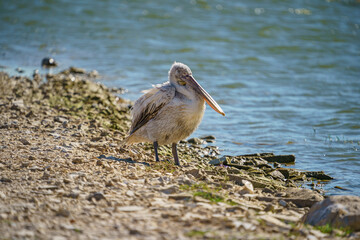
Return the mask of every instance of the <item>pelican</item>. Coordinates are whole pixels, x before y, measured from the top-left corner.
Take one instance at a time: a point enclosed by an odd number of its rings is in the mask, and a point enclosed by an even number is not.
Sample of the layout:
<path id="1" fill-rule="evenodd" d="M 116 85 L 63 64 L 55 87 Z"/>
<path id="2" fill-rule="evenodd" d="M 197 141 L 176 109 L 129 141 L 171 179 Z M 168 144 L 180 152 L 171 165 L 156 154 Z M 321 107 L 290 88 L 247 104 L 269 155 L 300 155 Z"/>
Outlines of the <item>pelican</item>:
<path id="1" fill-rule="evenodd" d="M 175 61 L 168 74 L 169 81 L 162 84 L 153 85 L 153 89 L 145 90 L 143 95 L 136 101 L 131 110 L 132 122 L 129 134 L 124 141 L 125 144 L 130 144 L 144 142 L 148 142 L 153 143 L 156 161 L 159 161 L 158 150 L 158 145 L 163 145 L 172 144 L 172 152 L 176 166 L 180 164 L 177 152 L 177 143 L 191 135 L 196 129 L 200 123 L 204 114 L 205 108 L 205 101 L 217 112 L 225 116 L 225 114 L 221 108 L 216 102 L 200 85 L 194 78 L 190 69 L 187 65 Z"/>

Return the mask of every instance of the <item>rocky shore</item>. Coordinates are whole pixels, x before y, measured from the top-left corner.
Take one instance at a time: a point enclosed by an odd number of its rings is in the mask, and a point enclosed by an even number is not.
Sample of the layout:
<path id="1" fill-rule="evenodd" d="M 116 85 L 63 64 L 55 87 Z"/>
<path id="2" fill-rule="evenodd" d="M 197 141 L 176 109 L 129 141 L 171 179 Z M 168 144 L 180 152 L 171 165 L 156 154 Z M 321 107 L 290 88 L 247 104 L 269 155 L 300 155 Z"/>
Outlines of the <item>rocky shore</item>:
<path id="1" fill-rule="evenodd" d="M 77 68 L 70 68 L 60 73 L 43 76 L 36 73 L 30 78 L 18 76 L 11 77 L 1 71 L 0 76 L 0 239 L 202 239 L 324 239 L 359 238 L 359 208 L 355 206 L 349 215 L 342 207 L 341 214 L 330 215 L 328 222 L 315 211 L 327 211 L 320 205 L 327 201 L 325 208 L 337 199 L 325 199 L 320 190 L 300 188 L 304 183 L 316 180 L 330 180 L 331 177 L 322 172 L 300 171 L 282 165 L 295 162 L 295 156 L 280 156 L 270 153 L 236 156 L 221 156 L 217 147 L 205 144 L 216 140 L 214 136 L 208 136 L 201 139 L 190 139 L 179 144 L 178 152 L 183 166 L 177 167 L 172 162 L 171 148 L 162 145 L 159 150 L 160 159 L 171 159 L 158 163 L 154 161 L 152 145 L 142 144 L 126 147 L 119 146 L 130 126 L 130 112 L 131 102 L 120 97 L 121 89 L 109 89 L 96 82 L 97 73 Z M 357 198 L 349 200 L 356 204 Z"/>

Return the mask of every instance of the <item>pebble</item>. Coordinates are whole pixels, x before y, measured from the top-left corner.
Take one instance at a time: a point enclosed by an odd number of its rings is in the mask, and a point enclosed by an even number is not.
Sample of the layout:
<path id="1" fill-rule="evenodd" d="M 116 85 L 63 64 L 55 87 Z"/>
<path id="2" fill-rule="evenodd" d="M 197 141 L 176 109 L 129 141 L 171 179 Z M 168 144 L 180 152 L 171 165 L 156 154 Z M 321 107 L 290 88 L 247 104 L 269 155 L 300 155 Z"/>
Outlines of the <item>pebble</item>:
<path id="1" fill-rule="evenodd" d="M 104 195 L 103 194 L 99 192 L 94 192 L 96 193 L 91 193 L 87 198 L 87 200 L 92 201 L 93 199 L 97 201 L 99 201 L 103 199 L 105 200 L 106 199 Z"/>
<path id="2" fill-rule="evenodd" d="M 193 196 L 186 193 L 181 193 L 183 194 L 175 194 L 169 195 L 169 199 L 178 200 L 190 200 L 192 197 Z"/>
<path id="3" fill-rule="evenodd" d="M 254 193 L 254 189 L 253 185 L 250 181 L 244 180 L 242 180 L 242 184 L 244 185 L 240 191 L 240 194 L 252 194 Z"/>
<path id="4" fill-rule="evenodd" d="M 279 200 L 278 204 L 279 202 L 279 206 L 280 205 L 284 207 L 288 206 L 287 205 L 287 201 L 286 203 L 284 200 Z"/>
<path id="5" fill-rule="evenodd" d="M 19 139 L 19 141 L 24 145 L 30 145 L 30 142 L 27 140 L 23 138 Z"/>
<path id="6" fill-rule="evenodd" d="M 199 138 L 191 138 L 186 141 L 190 144 L 199 145 L 204 144 L 207 142 Z"/>
<path id="7" fill-rule="evenodd" d="M 131 206 L 124 206 L 116 208 L 116 210 L 124 212 L 135 212 L 144 210 L 144 207 L 138 206 L 133 206 L 129 205 Z"/>
<path id="8" fill-rule="evenodd" d="M 70 211 L 66 209 L 60 209 L 56 212 L 56 216 L 65 217 L 69 217 L 70 215 Z"/>
<path id="9" fill-rule="evenodd" d="M 74 158 L 72 161 L 73 164 L 79 164 L 83 163 L 83 162 L 82 158 Z"/>
<path id="10" fill-rule="evenodd" d="M 126 192 L 126 196 L 130 197 L 134 197 L 135 195 L 133 191 L 129 190 Z"/>

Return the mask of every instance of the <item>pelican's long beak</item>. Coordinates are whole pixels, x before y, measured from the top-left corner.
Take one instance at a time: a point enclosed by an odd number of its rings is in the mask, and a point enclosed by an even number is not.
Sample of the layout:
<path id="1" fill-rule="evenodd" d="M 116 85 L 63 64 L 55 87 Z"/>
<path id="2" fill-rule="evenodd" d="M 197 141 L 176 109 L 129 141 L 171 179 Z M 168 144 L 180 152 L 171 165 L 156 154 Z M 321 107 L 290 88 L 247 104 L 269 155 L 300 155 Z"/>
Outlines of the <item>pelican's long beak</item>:
<path id="1" fill-rule="evenodd" d="M 217 112 L 224 116 L 225 116 L 225 114 L 221 108 L 217 103 L 201 86 L 193 77 L 194 76 L 189 75 L 187 78 L 187 80 L 194 88 L 205 100 L 209 105 L 212 108 Z"/>

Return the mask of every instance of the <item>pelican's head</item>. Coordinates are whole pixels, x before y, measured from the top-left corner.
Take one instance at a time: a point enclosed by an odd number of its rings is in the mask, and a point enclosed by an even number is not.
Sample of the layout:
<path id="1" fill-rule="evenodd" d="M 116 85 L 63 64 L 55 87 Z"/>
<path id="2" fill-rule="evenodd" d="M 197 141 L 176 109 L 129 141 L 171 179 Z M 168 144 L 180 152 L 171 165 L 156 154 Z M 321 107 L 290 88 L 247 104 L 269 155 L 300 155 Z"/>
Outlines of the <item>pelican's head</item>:
<path id="1" fill-rule="evenodd" d="M 204 99 L 215 111 L 225 116 L 225 114 L 221 108 L 216 102 L 201 86 L 194 78 L 190 69 L 188 66 L 182 63 L 175 62 L 170 69 L 169 74 L 169 80 L 172 85 L 176 87 L 177 90 L 187 96 L 192 95 L 190 94 L 195 94 L 199 97 Z"/>

